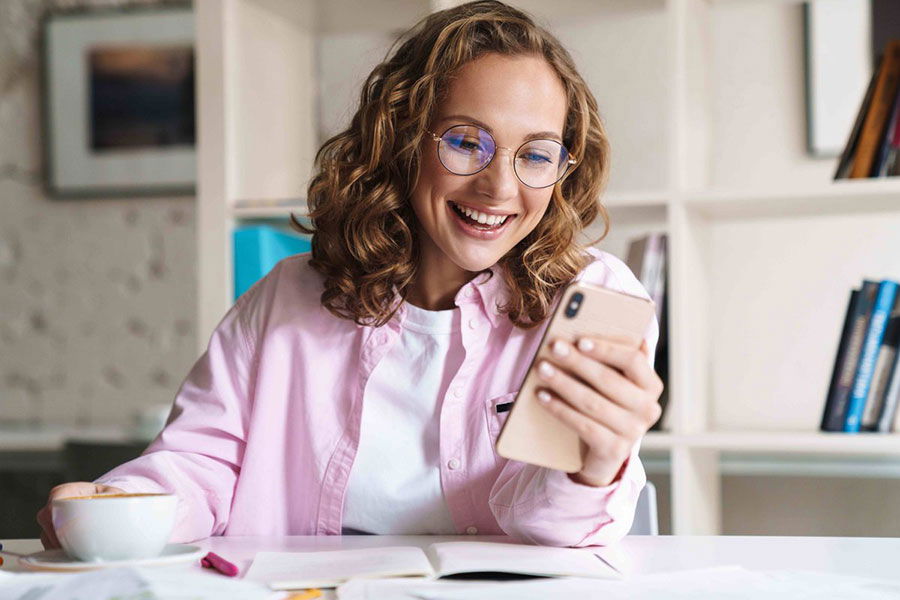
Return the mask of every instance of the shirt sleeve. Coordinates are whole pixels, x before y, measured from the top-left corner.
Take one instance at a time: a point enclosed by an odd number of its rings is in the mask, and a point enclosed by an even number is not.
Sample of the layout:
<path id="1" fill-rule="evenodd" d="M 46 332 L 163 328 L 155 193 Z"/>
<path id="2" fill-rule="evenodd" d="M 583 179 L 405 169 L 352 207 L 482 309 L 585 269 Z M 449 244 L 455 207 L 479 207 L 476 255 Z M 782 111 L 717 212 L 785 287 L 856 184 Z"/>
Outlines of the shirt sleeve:
<path id="1" fill-rule="evenodd" d="M 128 492 L 173 492 L 179 499 L 177 519 L 170 541 L 184 542 L 222 534 L 228 522 L 233 491 L 239 474 L 244 452 L 249 410 L 249 382 L 252 354 L 245 323 L 246 294 L 229 311 L 214 331 L 205 352 L 193 366 L 177 393 L 166 426 L 140 457 L 119 466 L 99 478 L 96 482 L 118 487 Z"/>
<path id="2" fill-rule="evenodd" d="M 524 542 L 544 545 L 577 547 L 595 545 L 608 545 L 622 539 L 631 528 L 639 495 L 646 482 L 646 475 L 638 454 L 640 446 L 638 441 L 614 483 L 603 487 L 593 487 L 573 482 L 565 472 L 510 460 L 506 463 L 492 489 L 489 505 L 496 520 L 505 533 Z M 603 264 L 613 277 L 603 283 L 611 288 L 648 298 L 646 290 L 622 262 L 608 254 L 594 265 Z M 653 367 L 655 351 L 659 336 L 659 324 L 654 316 L 644 338 L 648 347 L 648 363 Z"/>

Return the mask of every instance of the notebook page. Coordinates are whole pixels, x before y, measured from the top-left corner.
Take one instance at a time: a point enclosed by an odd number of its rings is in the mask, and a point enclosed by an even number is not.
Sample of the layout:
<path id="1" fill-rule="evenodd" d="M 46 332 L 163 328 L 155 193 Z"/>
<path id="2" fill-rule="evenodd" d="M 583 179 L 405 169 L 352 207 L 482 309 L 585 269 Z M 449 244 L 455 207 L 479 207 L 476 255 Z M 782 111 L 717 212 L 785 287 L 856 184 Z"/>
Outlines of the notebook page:
<path id="1" fill-rule="evenodd" d="M 428 548 L 434 557 L 435 568 L 439 576 L 444 576 L 463 573 L 488 571 L 543 576 L 564 576 L 615 579 L 620 579 L 621 575 L 589 550 L 486 542 L 443 542 L 433 544 Z"/>
<path id="2" fill-rule="evenodd" d="M 272 589 L 283 590 L 316 587 L 334 587 L 354 577 L 433 577 L 434 572 L 424 552 L 419 547 L 387 547 L 346 550 L 337 550 L 306 552 L 258 552 L 243 579 L 264 583 Z"/>

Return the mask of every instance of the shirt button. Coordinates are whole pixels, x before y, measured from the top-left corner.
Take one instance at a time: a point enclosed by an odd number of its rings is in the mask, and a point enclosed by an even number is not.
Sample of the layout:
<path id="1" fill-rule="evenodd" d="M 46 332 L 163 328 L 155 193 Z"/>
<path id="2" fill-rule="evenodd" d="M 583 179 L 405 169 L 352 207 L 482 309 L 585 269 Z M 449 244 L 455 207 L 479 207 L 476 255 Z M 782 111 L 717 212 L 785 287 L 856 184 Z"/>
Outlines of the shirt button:
<path id="1" fill-rule="evenodd" d="M 452 393 L 454 397 L 459 398 L 462 396 L 462 389 L 458 386 L 453 388 Z"/>
<path id="2" fill-rule="evenodd" d="M 448 461 L 448 466 L 451 470 L 455 470 L 459 468 L 460 466 L 460 462 L 458 459 L 454 458 Z"/>
<path id="3" fill-rule="evenodd" d="M 379 335 L 378 340 L 380 344 L 386 344 L 388 340 L 388 335 L 383 333 Z"/>
<path id="4" fill-rule="evenodd" d="M 472 297 L 474 293 L 474 292 L 473 288 L 469 287 L 465 289 L 464 295 L 467 297 Z"/>
<path id="5" fill-rule="evenodd" d="M 475 329 L 477 326 L 477 322 L 475 318 L 470 318 L 468 322 L 468 327 L 471 329 Z"/>
<path id="6" fill-rule="evenodd" d="M 466 529 L 466 533 L 470 535 L 474 535 L 478 533 L 478 529 L 473 526 L 471 526 Z"/>

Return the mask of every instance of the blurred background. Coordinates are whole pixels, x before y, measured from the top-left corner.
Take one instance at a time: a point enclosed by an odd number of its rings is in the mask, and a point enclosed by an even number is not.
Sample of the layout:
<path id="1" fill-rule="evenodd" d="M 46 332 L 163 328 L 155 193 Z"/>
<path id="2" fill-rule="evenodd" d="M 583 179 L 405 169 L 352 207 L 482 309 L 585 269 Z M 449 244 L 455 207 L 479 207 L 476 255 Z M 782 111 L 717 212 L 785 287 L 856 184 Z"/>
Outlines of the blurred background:
<path id="1" fill-rule="evenodd" d="M 855 434 L 821 431 L 850 291 L 862 281 L 900 279 L 900 190 L 894 130 L 898 67 L 883 67 L 900 32 L 900 3 L 890 0 L 515 0 L 562 39 L 597 97 L 612 143 L 612 178 L 604 198 L 613 228 L 598 246 L 625 259 L 657 301 L 663 331 L 655 367 L 667 382 L 664 417 L 643 443 L 642 458 L 658 490 L 662 534 L 900 535 L 900 515 L 888 508 L 900 501 L 900 443 L 886 414 L 887 431 Z M 139 453 L 161 428 L 178 387 L 231 302 L 283 256 L 308 249 L 308 240 L 288 231 L 287 214 L 305 214 L 305 187 L 317 146 L 349 122 L 362 81 L 400 32 L 453 0 L 196 0 L 192 3 L 124 0 L 1 0 L 0 5 L 0 538 L 38 537 L 33 516 L 55 483 L 93 478 Z M 882 378 L 889 383 L 897 347 L 886 343 Z M 874 149 L 866 168 L 850 174 L 867 144 Z"/>

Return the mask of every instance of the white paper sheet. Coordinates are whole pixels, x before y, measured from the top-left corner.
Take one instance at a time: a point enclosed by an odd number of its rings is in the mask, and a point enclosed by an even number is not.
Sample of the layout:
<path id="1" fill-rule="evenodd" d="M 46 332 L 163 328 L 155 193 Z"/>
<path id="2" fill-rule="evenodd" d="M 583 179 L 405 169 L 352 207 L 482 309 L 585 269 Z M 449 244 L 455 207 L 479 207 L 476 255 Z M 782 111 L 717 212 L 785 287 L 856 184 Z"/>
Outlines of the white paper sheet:
<path id="1" fill-rule="evenodd" d="M 582 549 L 547 547 L 518 544 L 504 544 L 484 542 L 445 542 L 432 544 L 429 548 L 429 555 L 434 557 L 433 561 L 437 572 L 440 576 L 483 571 L 490 571 L 548 576 L 571 576 L 616 579 L 620 578 L 620 574 L 597 556 L 592 550 Z"/>
<path id="2" fill-rule="evenodd" d="M 699 598 L 716 598 L 732 600 L 867 600 L 895 600 L 900 597 L 900 582 L 827 573 L 800 571 L 769 571 L 757 572 L 734 566 L 657 574 L 637 577 L 624 581 L 613 581 L 590 579 L 551 579 L 523 582 L 510 582 L 448 587 L 439 582 L 417 585 L 394 580 L 352 582 L 338 589 L 338 599 L 343 600 L 471 600 L 487 598 L 494 600 L 546 600 L 550 598 L 575 598 L 582 600 L 693 600 Z"/>
<path id="3" fill-rule="evenodd" d="M 174 569 L 118 568 L 70 574 L 0 574 L 0 600 L 133 600 L 205 600 L 211 598 L 218 600 L 268 600 L 281 597 L 264 586 L 255 583 L 213 574 L 195 573 L 178 568 Z"/>
<path id="4" fill-rule="evenodd" d="M 318 587 L 334 587 L 353 577 L 368 577 L 433 576 L 433 569 L 425 554 L 417 547 L 389 547 L 346 550 L 307 552 L 258 552 L 245 575 L 245 579 L 268 585 L 271 589 L 294 589 Z"/>

